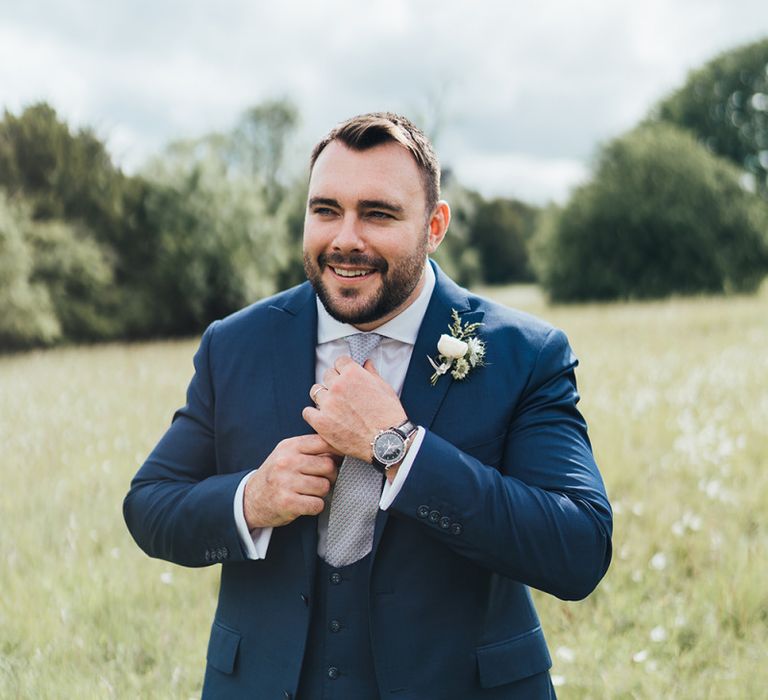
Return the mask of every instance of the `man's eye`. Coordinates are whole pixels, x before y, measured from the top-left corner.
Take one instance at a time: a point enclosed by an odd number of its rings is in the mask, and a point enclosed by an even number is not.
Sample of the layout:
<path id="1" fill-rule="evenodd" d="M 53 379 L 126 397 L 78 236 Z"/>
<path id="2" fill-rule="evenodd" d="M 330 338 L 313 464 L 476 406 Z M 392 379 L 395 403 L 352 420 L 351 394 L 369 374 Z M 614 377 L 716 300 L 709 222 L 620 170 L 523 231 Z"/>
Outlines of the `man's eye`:
<path id="1" fill-rule="evenodd" d="M 367 214 L 368 218 L 379 219 L 393 219 L 392 215 L 386 212 L 382 211 L 372 211 Z"/>
<path id="2" fill-rule="evenodd" d="M 320 216 L 329 216 L 334 214 L 334 211 L 328 207 L 314 207 L 313 213 Z"/>

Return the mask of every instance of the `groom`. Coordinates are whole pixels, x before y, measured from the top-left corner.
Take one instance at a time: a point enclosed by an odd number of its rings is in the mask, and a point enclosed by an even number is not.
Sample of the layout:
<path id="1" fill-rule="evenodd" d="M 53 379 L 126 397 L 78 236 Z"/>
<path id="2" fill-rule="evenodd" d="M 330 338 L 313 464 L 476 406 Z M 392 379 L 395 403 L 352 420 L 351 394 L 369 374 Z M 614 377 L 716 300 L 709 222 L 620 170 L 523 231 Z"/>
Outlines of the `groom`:
<path id="1" fill-rule="evenodd" d="M 441 243 L 451 219 L 448 205 L 439 199 L 439 166 L 430 142 L 411 122 L 395 114 L 380 113 L 354 117 L 333 130 L 313 149 L 304 234 L 304 264 L 309 282 L 260 302 L 211 325 L 202 338 L 185 404 L 136 476 L 124 504 L 125 520 L 144 552 L 188 567 L 222 563 L 219 599 L 208 648 L 203 697 L 317 700 L 472 700 L 553 698 L 548 650 L 528 589 L 529 585 L 566 600 L 587 596 L 605 573 L 611 557 L 611 512 L 577 404 L 574 356 L 563 333 L 534 318 L 480 298 L 455 285 L 428 257 Z"/>

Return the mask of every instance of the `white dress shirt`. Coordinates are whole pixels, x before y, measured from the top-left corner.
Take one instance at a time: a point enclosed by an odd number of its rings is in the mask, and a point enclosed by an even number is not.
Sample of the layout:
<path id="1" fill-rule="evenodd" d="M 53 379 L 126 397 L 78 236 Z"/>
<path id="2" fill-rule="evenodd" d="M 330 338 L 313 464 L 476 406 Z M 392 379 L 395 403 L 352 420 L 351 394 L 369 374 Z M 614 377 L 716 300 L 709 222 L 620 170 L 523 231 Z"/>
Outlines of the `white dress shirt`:
<path id="1" fill-rule="evenodd" d="M 382 378 L 400 395 L 418 333 L 435 285 L 435 274 L 428 262 L 425 266 L 425 284 L 417 299 L 401 313 L 373 331 L 384 337 L 369 357 Z M 362 331 L 349 324 L 341 323 L 330 316 L 321 302 L 317 298 L 318 326 L 315 375 L 315 383 L 322 383 L 323 374 L 343 355 L 349 355 L 349 348 L 345 338 Z M 271 527 L 248 530 L 243 510 L 245 485 L 253 470 L 241 480 L 234 499 L 234 514 L 238 532 L 248 559 L 265 559 L 272 532 Z M 424 429 L 419 427 L 404 460 L 400 466 L 392 483 L 385 479 L 379 506 L 382 510 L 388 509 L 402 488 L 423 439 Z M 324 511 L 318 520 L 318 555 L 323 556 L 325 552 L 329 498 Z"/>

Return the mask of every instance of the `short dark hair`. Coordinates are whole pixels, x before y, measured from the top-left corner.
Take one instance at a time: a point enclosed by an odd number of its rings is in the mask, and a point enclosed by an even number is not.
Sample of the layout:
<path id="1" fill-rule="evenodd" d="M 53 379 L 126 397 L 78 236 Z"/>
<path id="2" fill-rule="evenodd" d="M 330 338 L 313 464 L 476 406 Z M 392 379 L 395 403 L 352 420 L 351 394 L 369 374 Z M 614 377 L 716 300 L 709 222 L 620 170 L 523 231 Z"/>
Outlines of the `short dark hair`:
<path id="1" fill-rule="evenodd" d="M 396 142 L 405 147 L 414 158 L 421 174 L 425 192 L 427 215 L 431 214 L 440 196 L 440 166 L 432 144 L 423 132 L 405 117 L 391 112 L 376 112 L 356 116 L 344 121 L 329 132 L 313 149 L 310 160 L 310 173 L 318 157 L 328 144 L 335 140 L 339 140 L 353 150 L 363 151 L 388 142 Z"/>

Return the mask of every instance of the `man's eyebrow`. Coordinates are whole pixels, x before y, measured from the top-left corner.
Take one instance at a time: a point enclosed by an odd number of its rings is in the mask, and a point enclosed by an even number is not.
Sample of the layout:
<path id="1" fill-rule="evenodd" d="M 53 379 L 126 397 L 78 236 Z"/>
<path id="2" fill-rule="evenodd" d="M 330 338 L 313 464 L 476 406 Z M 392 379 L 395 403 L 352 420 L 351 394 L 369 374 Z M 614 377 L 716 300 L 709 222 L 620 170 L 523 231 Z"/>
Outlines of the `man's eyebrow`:
<path id="1" fill-rule="evenodd" d="M 312 197 L 309 201 L 309 207 L 322 206 L 327 206 L 331 207 L 340 208 L 338 201 L 332 198 L 320 197 Z"/>
<path id="2" fill-rule="evenodd" d="M 358 202 L 358 208 L 366 210 L 373 209 L 382 209 L 396 214 L 400 214 L 404 213 L 404 208 L 397 204 L 383 200 L 362 200 Z"/>

